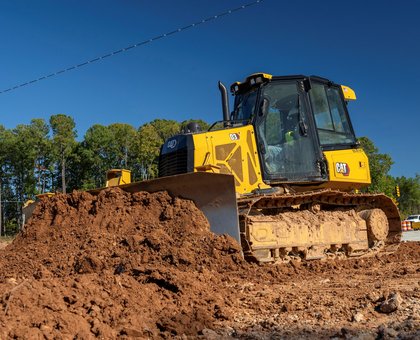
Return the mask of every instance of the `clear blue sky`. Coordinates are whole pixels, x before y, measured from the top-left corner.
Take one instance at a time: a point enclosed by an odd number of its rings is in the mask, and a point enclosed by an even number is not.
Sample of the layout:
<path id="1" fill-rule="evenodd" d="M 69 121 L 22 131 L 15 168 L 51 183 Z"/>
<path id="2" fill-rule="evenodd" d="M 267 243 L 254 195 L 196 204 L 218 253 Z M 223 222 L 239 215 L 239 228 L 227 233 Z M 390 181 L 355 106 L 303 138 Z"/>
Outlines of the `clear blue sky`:
<path id="1" fill-rule="evenodd" d="M 220 96 L 216 86 L 219 79 L 227 84 L 244 79 L 248 74 L 261 71 L 277 75 L 300 74 L 319 75 L 352 87 L 358 95 L 358 100 L 349 106 L 357 136 L 368 136 L 382 152 L 390 154 L 395 163 L 391 171 L 394 176 L 413 176 L 420 171 L 420 5 L 420 1 L 299 1 L 265 0 L 259 4 L 200 26 L 73 71 L 0 95 L 0 123 L 10 129 L 19 124 L 28 124 L 32 118 L 49 118 L 51 114 L 64 113 L 74 117 L 80 139 L 91 125 L 123 122 L 137 127 L 156 118 L 182 120 L 193 118 L 212 122 L 221 118 Z M 0 2 L 1 65 L 0 90 L 13 86 L 181 27 L 253 0 L 150 0 L 92 1 L 18 0 Z"/>

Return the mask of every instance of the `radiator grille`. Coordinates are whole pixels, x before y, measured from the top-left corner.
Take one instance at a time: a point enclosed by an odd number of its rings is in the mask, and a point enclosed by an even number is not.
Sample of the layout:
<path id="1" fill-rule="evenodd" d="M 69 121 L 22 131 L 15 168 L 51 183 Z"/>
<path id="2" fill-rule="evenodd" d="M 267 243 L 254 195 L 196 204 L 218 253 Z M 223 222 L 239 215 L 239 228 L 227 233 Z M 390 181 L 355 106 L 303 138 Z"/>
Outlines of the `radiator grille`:
<path id="1" fill-rule="evenodd" d="M 173 152 L 160 155 L 158 167 L 159 177 L 169 176 L 174 175 L 180 174 L 187 173 L 188 169 L 188 163 L 187 150 L 185 147 L 184 149 L 180 149 Z"/>

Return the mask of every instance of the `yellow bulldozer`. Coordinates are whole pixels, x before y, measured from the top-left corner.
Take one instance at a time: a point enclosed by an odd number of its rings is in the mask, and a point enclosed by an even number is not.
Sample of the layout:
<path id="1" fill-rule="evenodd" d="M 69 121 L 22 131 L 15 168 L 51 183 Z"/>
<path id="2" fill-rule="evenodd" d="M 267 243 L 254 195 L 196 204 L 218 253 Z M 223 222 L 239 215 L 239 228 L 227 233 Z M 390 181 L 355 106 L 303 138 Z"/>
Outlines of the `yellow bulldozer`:
<path id="1" fill-rule="evenodd" d="M 382 194 L 359 193 L 371 181 L 367 156 L 357 142 L 347 108 L 348 102 L 357 98 L 352 88 L 315 76 L 274 76 L 264 73 L 257 73 L 231 85 L 230 90 L 234 97 L 233 111 L 229 109 L 227 88 L 219 82 L 222 97 L 223 119 L 213 124 L 208 131 L 201 131 L 197 124 L 191 122 L 184 131 L 170 138 L 162 145 L 159 160 L 159 179 L 127 184 L 118 183 L 118 170 L 108 174 L 123 189 L 130 192 L 143 190 L 151 192 L 165 190 L 172 195 L 193 200 L 206 216 L 214 233 L 228 234 L 241 243 L 245 259 L 260 262 L 274 262 L 287 261 L 293 258 L 316 259 L 339 256 L 343 257 L 360 256 L 378 251 L 388 244 L 399 242 L 401 236 L 400 215 L 392 199 Z"/>

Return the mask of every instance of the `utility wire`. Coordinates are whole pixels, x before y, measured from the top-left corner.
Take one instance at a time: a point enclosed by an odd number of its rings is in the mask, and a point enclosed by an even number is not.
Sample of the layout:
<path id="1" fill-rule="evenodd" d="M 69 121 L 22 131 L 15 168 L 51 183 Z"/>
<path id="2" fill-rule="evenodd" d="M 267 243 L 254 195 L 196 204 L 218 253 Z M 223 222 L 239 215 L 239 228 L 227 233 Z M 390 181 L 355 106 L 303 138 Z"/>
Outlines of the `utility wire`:
<path id="1" fill-rule="evenodd" d="M 47 79 L 72 70 L 77 69 L 102 60 L 104 59 L 132 49 L 138 47 L 148 44 L 160 39 L 165 38 L 189 29 L 196 27 L 200 25 L 208 22 L 213 21 L 222 17 L 260 3 L 264 0 L 256 0 L 256 1 L 246 4 L 236 8 L 230 9 L 224 12 L 201 20 L 197 22 L 160 35 L 143 41 L 112 52 L 90 60 L 79 64 L 68 67 L 47 75 L 17 85 L 0 91 L 0 95 L 1 94 L 26 86 L 30 85 L 39 81 Z"/>

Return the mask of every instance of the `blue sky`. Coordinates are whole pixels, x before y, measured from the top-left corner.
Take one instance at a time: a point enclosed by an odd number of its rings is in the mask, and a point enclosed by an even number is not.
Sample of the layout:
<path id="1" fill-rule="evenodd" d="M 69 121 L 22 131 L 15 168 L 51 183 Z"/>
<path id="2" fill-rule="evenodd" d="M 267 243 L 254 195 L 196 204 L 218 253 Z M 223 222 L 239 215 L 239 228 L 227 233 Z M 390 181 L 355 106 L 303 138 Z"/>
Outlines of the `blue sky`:
<path id="1" fill-rule="evenodd" d="M 395 163 L 391 171 L 394 176 L 413 176 L 420 171 L 420 107 L 418 94 L 420 87 L 420 1 L 298 1 L 265 0 L 259 4 L 197 27 L 76 70 L 0 95 L 0 123 L 10 129 L 19 124 L 28 124 L 32 118 L 49 118 L 51 114 L 64 113 L 74 117 L 80 139 L 91 125 L 123 122 L 137 127 L 156 118 L 181 120 L 201 118 L 209 123 L 221 119 L 220 96 L 217 87 L 218 79 L 228 85 L 237 80 L 243 80 L 248 74 L 262 71 L 276 75 L 315 74 L 352 87 L 359 97 L 349 108 L 357 136 L 368 136 L 382 152 L 390 154 Z M 29 1 L 0 1 L 0 32 L 2 44 L 0 56 L 0 90 L 19 84 L 178 28 L 253 0 L 153 0 Z"/>

